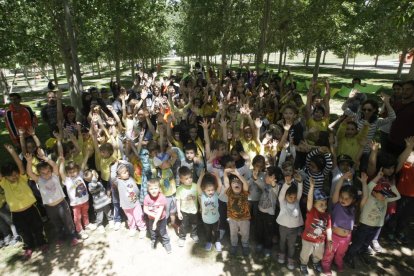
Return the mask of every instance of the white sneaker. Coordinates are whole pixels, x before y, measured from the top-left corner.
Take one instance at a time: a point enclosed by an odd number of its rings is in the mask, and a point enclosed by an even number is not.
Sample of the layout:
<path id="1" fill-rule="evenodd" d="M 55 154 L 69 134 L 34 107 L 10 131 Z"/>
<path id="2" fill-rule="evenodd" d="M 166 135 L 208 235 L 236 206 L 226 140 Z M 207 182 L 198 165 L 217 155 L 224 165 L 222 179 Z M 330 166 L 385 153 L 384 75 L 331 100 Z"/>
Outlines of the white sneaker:
<path id="1" fill-rule="evenodd" d="M 114 225 L 113 229 L 114 231 L 118 231 L 121 227 L 121 222 L 115 222 Z"/>
<path id="2" fill-rule="evenodd" d="M 140 230 L 139 233 L 139 238 L 142 239 L 146 237 L 146 230 Z"/>
<path id="3" fill-rule="evenodd" d="M 90 236 L 86 233 L 84 232 L 86 231 L 82 231 L 78 233 L 79 237 L 84 240 L 85 239 L 86 239 Z"/>
<path id="4" fill-rule="evenodd" d="M 108 221 L 108 226 L 111 230 L 112 229 L 114 228 L 114 224 L 115 224 L 113 220 L 109 220 L 111 221 Z"/>
<path id="5" fill-rule="evenodd" d="M 98 232 L 102 234 L 105 233 L 105 227 L 102 225 L 100 225 L 97 229 Z"/>
<path id="6" fill-rule="evenodd" d="M 134 237 L 137 231 L 136 229 L 129 229 L 129 234 L 128 232 L 129 237 Z"/>
<path id="7" fill-rule="evenodd" d="M 96 224 L 90 223 L 84 228 L 87 230 L 93 231 L 97 229 L 97 228 Z"/>

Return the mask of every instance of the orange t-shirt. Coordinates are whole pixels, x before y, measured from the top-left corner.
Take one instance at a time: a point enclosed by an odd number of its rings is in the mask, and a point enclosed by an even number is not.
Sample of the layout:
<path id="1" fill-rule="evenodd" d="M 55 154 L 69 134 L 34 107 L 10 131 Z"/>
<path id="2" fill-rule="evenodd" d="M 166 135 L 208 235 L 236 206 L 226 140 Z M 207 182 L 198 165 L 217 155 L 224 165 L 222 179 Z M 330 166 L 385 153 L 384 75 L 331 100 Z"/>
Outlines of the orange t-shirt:
<path id="1" fill-rule="evenodd" d="M 414 197 L 414 168 L 413 164 L 406 162 L 402 168 L 400 172 L 400 176 L 397 188 L 401 195 L 410 197 Z"/>

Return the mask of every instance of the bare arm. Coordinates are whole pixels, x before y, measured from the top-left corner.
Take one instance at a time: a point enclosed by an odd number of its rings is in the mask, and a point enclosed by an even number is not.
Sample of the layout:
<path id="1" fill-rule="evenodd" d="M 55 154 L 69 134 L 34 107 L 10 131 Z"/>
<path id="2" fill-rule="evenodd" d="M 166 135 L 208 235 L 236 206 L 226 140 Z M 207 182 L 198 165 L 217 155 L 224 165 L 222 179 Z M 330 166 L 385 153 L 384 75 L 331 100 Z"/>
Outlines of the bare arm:
<path id="1" fill-rule="evenodd" d="M 39 178 L 39 176 L 34 173 L 32 169 L 32 154 L 26 152 L 25 157 L 27 161 L 26 170 L 27 174 L 30 178 L 36 182 L 38 182 Z"/>
<path id="2" fill-rule="evenodd" d="M 18 156 L 13 146 L 9 144 L 6 144 L 4 145 L 6 149 L 12 157 L 19 170 L 20 175 L 24 175 L 25 174 L 25 170 L 21 159 Z"/>
<path id="3" fill-rule="evenodd" d="M 308 192 L 307 205 L 307 210 L 308 212 L 312 210 L 313 206 L 313 199 L 314 187 L 315 183 L 313 178 L 311 176 L 309 179 L 310 187 Z"/>
<path id="4" fill-rule="evenodd" d="M 396 168 L 396 172 L 399 172 L 410 155 L 413 150 L 414 144 L 414 136 L 412 136 L 405 139 L 406 147 L 404 151 L 399 155 L 398 159 L 398 163 Z"/>
<path id="5" fill-rule="evenodd" d="M 368 193 L 368 188 L 367 181 L 368 177 L 366 173 L 362 172 L 361 175 L 361 177 L 358 177 L 358 178 L 362 184 L 362 193 L 363 191 L 362 198 L 360 204 L 361 209 L 364 205 L 365 205 L 367 201 L 369 196 Z"/>

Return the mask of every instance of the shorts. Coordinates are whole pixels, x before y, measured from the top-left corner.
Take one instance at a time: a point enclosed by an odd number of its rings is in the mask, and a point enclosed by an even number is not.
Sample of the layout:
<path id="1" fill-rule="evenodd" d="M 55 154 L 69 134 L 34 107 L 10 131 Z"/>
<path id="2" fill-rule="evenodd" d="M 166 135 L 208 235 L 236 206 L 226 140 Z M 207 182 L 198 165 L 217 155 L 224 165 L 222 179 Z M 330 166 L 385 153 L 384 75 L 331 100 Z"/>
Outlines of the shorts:
<path id="1" fill-rule="evenodd" d="M 173 196 L 167 196 L 166 198 L 167 202 L 166 209 L 166 216 L 167 218 L 171 215 L 169 214 L 175 214 L 177 211 L 176 200 L 175 195 L 171 195 Z"/>

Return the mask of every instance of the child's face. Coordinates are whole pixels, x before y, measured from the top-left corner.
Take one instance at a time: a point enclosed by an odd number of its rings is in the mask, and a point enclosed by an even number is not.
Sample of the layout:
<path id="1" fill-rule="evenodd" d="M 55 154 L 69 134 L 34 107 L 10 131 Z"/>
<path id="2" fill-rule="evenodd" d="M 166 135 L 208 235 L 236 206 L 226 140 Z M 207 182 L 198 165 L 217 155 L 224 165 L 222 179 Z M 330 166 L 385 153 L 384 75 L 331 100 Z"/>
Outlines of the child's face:
<path id="1" fill-rule="evenodd" d="M 68 177 L 73 178 L 77 177 L 79 173 L 80 172 L 76 169 L 75 168 L 67 170 L 67 172 L 66 172 Z"/>
<path id="2" fill-rule="evenodd" d="M 110 157 L 112 155 L 107 151 L 100 151 L 101 157 L 104 159 L 106 159 Z"/>
<path id="3" fill-rule="evenodd" d="M 317 210 L 318 212 L 323 213 L 326 211 L 327 207 L 327 200 L 318 200 L 314 202 L 314 206 Z"/>
<path id="4" fill-rule="evenodd" d="M 127 168 L 120 168 L 122 169 L 118 170 L 117 174 L 119 179 L 125 180 L 129 179 L 130 176 L 129 171 Z"/>
<path id="5" fill-rule="evenodd" d="M 189 131 L 190 138 L 193 140 L 196 140 L 197 136 L 197 129 L 195 128 L 191 128 Z"/>
<path id="6" fill-rule="evenodd" d="M 265 162 L 261 161 L 258 161 L 260 162 L 255 162 L 257 163 L 253 164 L 253 169 L 260 172 L 261 171 L 263 171 L 265 167 Z"/>
<path id="7" fill-rule="evenodd" d="M 315 112 L 313 114 L 313 119 L 316 121 L 320 121 L 323 117 L 323 113 L 322 111 L 318 109 L 319 110 L 315 110 Z"/>
<path id="8" fill-rule="evenodd" d="M 234 194 L 240 194 L 242 190 L 242 185 L 241 181 L 237 178 L 238 179 L 233 179 L 230 185 Z"/>
<path id="9" fill-rule="evenodd" d="M 213 196 L 215 192 L 215 188 L 214 185 L 207 185 L 204 190 L 203 190 L 205 194 L 209 197 Z"/>
<path id="10" fill-rule="evenodd" d="M 354 201 L 354 199 L 352 198 L 348 192 L 342 192 L 341 194 L 340 192 L 339 200 L 339 204 L 340 202 L 341 206 L 346 207 L 351 205 Z"/>
<path id="11" fill-rule="evenodd" d="M 150 157 L 152 158 L 157 157 L 155 156 L 159 153 L 158 152 L 157 150 L 153 150 L 149 152 Z"/>
<path id="12" fill-rule="evenodd" d="M 174 139 L 178 141 L 180 140 L 180 133 L 178 132 L 174 132 Z"/>
<path id="13" fill-rule="evenodd" d="M 394 174 L 395 170 L 394 166 L 386 168 L 383 168 L 383 172 L 384 176 L 390 176 Z"/>
<path id="14" fill-rule="evenodd" d="M 293 174 L 293 167 L 290 166 L 285 168 L 282 170 L 283 175 L 286 176 L 292 176 Z"/>
<path id="15" fill-rule="evenodd" d="M 248 141 L 250 141 L 252 139 L 253 135 L 252 129 L 251 128 L 247 128 L 243 130 L 244 134 L 244 138 Z"/>
<path id="16" fill-rule="evenodd" d="M 191 174 L 187 175 L 184 175 L 180 176 L 180 183 L 183 185 L 189 186 L 192 185 L 192 181 L 193 181 Z"/>
<path id="17" fill-rule="evenodd" d="M 312 173 L 318 173 L 319 171 L 318 167 L 317 166 L 314 162 L 311 161 L 309 164 L 309 171 Z"/>
<path id="18" fill-rule="evenodd" d="M 51 178 L 52 176 L 52 172 L 50 168 L 43 168 L 40 170 L 39 171 L 40 178 L 41 176 L 42 178 L 47 180 Z"/>
<path id="19" fill-rule="evenodd" d="M 290 195 L 286 195 L 286 197 L 285 197 L 287 202 L 291 204 L 295 203 L 297 199 L 297 194 L 288 194 Z"/>
<path id="20" fill-rule="evenodd" d="M 11 175 L 7 176 L 4 177 L 10 182 L 14 183 L 18 181 L 19 177 L 19 173 L 15 171 L 13 171 Z"/>
<path id="21" fill-rule="evenodd" d="M 36 149 L 36 145 L 34 143 L 30 142 L 26 143 L 26 151 L 33 154 L 34 152 L 35 154 Z"/>
<path id="22" fill-rule="evenodd" d="M 148 193 L 153 197 L 157 197 L 160 191 L 159 185 L 156 184 L 152 184 L 148 186 Z"/>
<path id="23" fill-rule="evenodd" d="M 239 158 L 241 158 L 239 153 L 237 151 L 233 150 L 232 152 L 231 150 L 231 156 L 234 161 L 237 161 L 241 159 Z"/>
<path id="24" fill-rule="evenodd" d="M 356 127 L 354 126 L 356 125 L 351 124 L 347 124 L 345 132 L 345 136 L 348 138 L 354 137 L 358 132 Z"/>
<path id="25" fill-rule="evenodd" d="M 351 168 L 351 164 L 350 166 L 349 162 L 342 162 L 338 164 L 338 166 L 341 172 L 344 173 L 349 172 Z"/>
<path id="26" fill-rule="evenodd" d="M 187 150 L 186 149 L 185 154 L 186 159 L 192 161 L 194 159 L 195 155 L 195 154 L 194 150 Z"/>
<path id="27" fill-rule="evenodd" d="M 296 114 L 295 113 L 292 109 L 288 108 L 286 108 L 283 113 L 283 118 L 287 121 L 292 121 L 296 118 Z"/>
<path id="28" fill-rule="evenodd" d="M 217 157 L 222 157 L 224 154 L 225 156 L 226 150 L 225 146 L 221 145 L 220 145 L 217 150 Z"/>
<path id="29" fill-rule="evenodd" d="M 268 174 L 266 174 L 265 178 L 265 182 L 267 185 L 271 185 L 275 183 L 276 177 L 277 176 L 273 175 L 272 176 Z"/>

